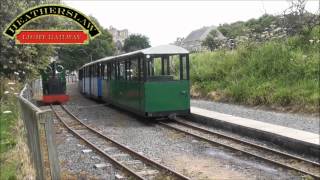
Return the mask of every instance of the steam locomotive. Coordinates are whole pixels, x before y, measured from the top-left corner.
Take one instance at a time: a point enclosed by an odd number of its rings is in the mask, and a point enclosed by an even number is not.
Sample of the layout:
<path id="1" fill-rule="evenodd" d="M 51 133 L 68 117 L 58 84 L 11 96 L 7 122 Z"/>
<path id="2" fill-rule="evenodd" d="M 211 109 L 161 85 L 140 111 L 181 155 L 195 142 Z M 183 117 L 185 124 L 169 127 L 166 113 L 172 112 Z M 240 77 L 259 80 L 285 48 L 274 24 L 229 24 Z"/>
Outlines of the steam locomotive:
<path id="1" fill-rule="evenodd" d="M 63 103 L 67 102 L 69 100 L 69 96 L 66 93 L 66 73 L 64 67 L 54 61 L 48 65 L 46 69 L 45 69 L 40 72 L 41 74 L 42 80 L 43 94 L 42 101 L 44 104 Z"/>

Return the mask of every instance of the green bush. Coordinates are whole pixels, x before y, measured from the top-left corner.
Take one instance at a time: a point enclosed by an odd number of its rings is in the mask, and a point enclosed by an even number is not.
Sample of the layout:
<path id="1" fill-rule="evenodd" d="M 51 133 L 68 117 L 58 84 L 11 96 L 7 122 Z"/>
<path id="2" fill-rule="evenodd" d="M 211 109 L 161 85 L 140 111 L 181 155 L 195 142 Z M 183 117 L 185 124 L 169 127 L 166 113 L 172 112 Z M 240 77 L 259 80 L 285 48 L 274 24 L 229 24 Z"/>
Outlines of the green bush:
<path id="1" fill-rule="evenodd" d="M 315 111 L 319 106 L 320 97 L 319 92 L 319 87 L 320 63 L 319 61 L 320 37 L 319 33 L 320 27 L 317 27 L 307 35 L 290 37 L 286 39 L 274 40 L 263 43 L 255 43 L 249 42 L 239 45 L 237 49 L 232 51 L 219 50 L 214 52 L 207 52 L 191 54 L 190 59 L 190 75 L 192 86 L 205 97 L 210 91 L 216 91 L 223 92 L 229 101 L 253 105 L 264 105 L 297 106 L 303 109 Z"/>

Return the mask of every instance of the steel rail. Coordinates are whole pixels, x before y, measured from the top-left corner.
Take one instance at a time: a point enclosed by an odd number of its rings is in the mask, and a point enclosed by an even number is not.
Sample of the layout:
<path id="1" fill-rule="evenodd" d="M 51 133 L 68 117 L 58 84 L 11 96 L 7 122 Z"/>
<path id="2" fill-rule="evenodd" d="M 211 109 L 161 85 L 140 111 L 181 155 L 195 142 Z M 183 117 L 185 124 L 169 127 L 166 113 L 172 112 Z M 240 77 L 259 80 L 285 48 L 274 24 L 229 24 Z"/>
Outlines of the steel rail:
<path id="1" fill-rule="evenodd" d="M 74 134 L 79 138 L 84 141 L 88 144 L 93 148 L 104 156 L 106 157 L 113 162 L 119 167 L 123 169 L 128 173 L 132 175 L 138 179 L 145 180 L 147 180 L 146 179 L 134 172 L 128 167 L 122 164 L 112 157 L 104 152 L 104 151 L 92 143 L 87 139 L 82 136 L 82 135 L 78 133 L 74 130 L 63 120 L 62 119 L 55 110 L 52 106 L 51 104 L 50 106 L 55 115 L 64 125 L 68 130 Z"/>
<path id="2" fill-rule="evenodd" d="M 61 104 L 62 109 L 64 109 L 67 113 L 84 126 L 91 130 L 93 132 L 109 141 L 110 141 L 115 144 L 119 147 L 142 159 L 146 161 L 151 165 L 154 165 L 165 170 L 166 171 L 180 178 L 181 179 L 188 180 L 191 178 L 184 176 L 184 175 L 177 172 L 164 165 L 161 164 L 140 154 L 122 144 L 114 140 L 91 127 L 84 123 L 77 117 L 73 114 L 65 107 L 62 105 Z"/>
<path id="3" fill-rule="evenodd" d="M 241 143 L 258 148 L 275 153 L 279 155 L 288 157 L 296 160 L 305 162 L 311 164 L 315 166 L 319 166 L 320 169 L 320 163 L 299 157 L 288 153 L 282 152 L 278 150 L 274 149 L 264 146 L 247 141 L 246 140 L 238 139 L 234 137 L 224 134 L 217 132 L 211 131 L 207 129 L 193 125 L 183 122 L 178 118 L 174 120 L 174 122 L 190 128 L 210 134 L 215 135 Z"/>
<path id="4" fill-rule="evenodd" d="M 264 161 L 277 165 L 282 167 L 296 171 L 304 174 L 312 176 L 313 178 L 320 179 L 320 176 L 316 174 L 299 169 L 291 166 L 274 160 L 261 156 L 255 154 L 247 151 L 236 148 L 230 145 L 224 144 L 220 142 L 214 141 L 210 139 L 203 136 L 192 133 L 179 128 L 173 126 L 162 122 L 159 122 L 159 124 L 165 127 L 170 128 L 175 130 L 197 138 L 213 144 L 219 145 L 230 149 L 236 151 L 246 154 L 250 156 L 253 156 Z"/>

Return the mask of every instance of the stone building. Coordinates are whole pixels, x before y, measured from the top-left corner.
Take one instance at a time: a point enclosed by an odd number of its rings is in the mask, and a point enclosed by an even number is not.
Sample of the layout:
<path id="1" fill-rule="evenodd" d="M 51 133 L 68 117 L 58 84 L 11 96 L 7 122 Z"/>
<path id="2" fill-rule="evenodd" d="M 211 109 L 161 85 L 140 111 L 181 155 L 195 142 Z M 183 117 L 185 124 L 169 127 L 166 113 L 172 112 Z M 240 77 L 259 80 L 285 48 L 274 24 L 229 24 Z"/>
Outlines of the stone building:
<path id="1" fill-rule="evenodd" d="M 129 34 L 128 29 L 119 30 L 115 28 L 112 26 L 110 26 L 108 30 L 111 34 L 113 36 L 113 40 L 115 44 L 116 48 L 116 54 L 122 53 L 121 52 L 122 48 L 124 44 L 125 39 L 128 38 Z"/>
<path id="2" fill-rule="evenodd" d="M 175 44 L 184 48 L 192 52 L 196 52 L 203 51 L 207 50 L 207 48 L 202 46 L 202 42 L 212 30 L 217 30 L 217 39 L 223 40 L 226 39 L 220 31 L 218 31 L 216 26 L 210 26 L 208 27 L 206 26 L 199 29 L 193 31 L 185 38 L 181 38 L 176 41 Z"/>

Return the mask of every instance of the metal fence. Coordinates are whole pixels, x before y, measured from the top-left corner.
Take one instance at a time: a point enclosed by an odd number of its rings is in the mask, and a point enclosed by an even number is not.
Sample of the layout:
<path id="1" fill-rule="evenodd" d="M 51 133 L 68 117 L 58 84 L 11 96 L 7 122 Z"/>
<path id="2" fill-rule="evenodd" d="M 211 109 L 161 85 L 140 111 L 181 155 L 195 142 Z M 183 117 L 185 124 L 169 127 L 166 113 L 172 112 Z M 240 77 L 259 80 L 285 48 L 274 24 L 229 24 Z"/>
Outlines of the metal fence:
<path id="1" fill-rule="evenodd" d="M 42 81 L 41 79 L 37 79 L 33 81 L 30 84 L 31 87 L 29 88 L 31 92 L 32 99 L 28 99 L 31 100 L 41 100 L 42 96 L 43 96 L 42 85 Z"/>
<path id="2" fill-rule="evenodd" d="M 42 110 L 40 109 L 32 103 L 33 98 L 40 94 L 41 89 L 35 87 L 40 87 L 41 81 L 34 81 L 31 85 L 27 84 L 25 86 L 18 97 L 20 105 L 21 118 L 23 119 L 24 125 L 27 133 L 27 142 L 30 152 L 31 160 L 36 171 L 36 179 L 42 180 L 45 179 L 49 179 L 56 180 L 60 179 L 60 170 L 56 147 L 55 142 L 55 134 L 53 124 L 53 114 L 51 110 Z"/>

